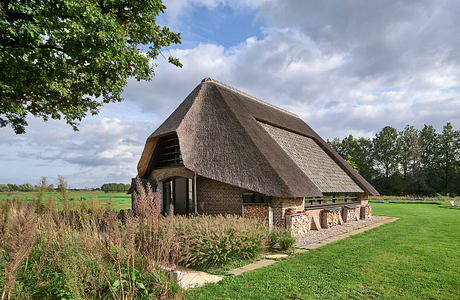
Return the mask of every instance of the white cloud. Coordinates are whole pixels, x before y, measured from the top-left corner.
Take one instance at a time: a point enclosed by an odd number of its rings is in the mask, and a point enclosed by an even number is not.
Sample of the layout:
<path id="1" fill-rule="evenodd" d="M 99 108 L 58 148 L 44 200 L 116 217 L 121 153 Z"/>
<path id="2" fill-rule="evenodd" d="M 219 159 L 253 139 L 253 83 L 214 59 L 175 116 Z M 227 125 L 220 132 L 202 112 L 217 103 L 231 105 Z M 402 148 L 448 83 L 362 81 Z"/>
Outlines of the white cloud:
<path id="1" fill-rule="evenodd" d="M 152 124 L 133 121 L 122 121 L 116 118 L 101 117 L 103 118 L 90 118 L 84 121 L 80 127 L 80 131 L 75 132 L 67 125 L 62 122 L 56 121 L 45 122 L 30 117 L 26 135 L 16 135 L 10 130 L 0 130 L 0 146 L 9 153 L 9 159 L 14 162 L 15 168 L 10 167 L 8 162 L 5 162 L 6 170 L 0 174 L 0 182 L 16 182 L 20 183 L 26 181 L 36 184 L 41 176 L 48 176 L 50 181 L 56 180 L 57 175 L 63 175 L 72 187 L 97 186 L 109 181 L 126 182 L 136 175 L 137 162 L 143 149 L 146 138 L 153 128 Z M 27 169 L 27 175 L 23 174 Z"/>
<path id="2" fill-rule="evenodd" d="M 401 1 L 290 1 L 286 0 L 256 1 L 197 0 L 193 1 L 166 1 L 168 20 L 181 22 L 183 16 L 199 6 L 218 9 L 222 4 L 237 9 L 259 9 L 258 18 L 264 21 L 263 37 L 250 37 L 230 49 L 211 43 L 203 43 L 193 48 L 172 50 L 172 55 L 180 58 L 185 67 L 177 68 L 160 59 L 153 82 L 129 81 L 124 94 L 127 101 L 123 104 L 112 104 L 101 116 L 84 122 L 79 133 L 74 133 L 64 124 L 51 122 L 44 124 L 35 121 L 25 136 L 15 136 L 0 129 L 0 146 L 7 149 L 0 158 L 5 165 L 12 166 L 19 153 L 25 156 L 23 167 L 33 173 L 43 168 L 54 174 L 66 172 L 81 184 L 99 183 L 119 180 L 124 182 L 133 175 L 146 138 L 180 103 L 204 77 L 212 77 L 264 100 L 298 114 L 324 138 L 341 137 L 351 134 L 370 137 L 387 124 L 401 129 L 408 123 L 420 128 L 426 123 L 440 129 L 448 120 L 456 128 L 460 128 L 460 35 L 456 32 L 460 25 L 460 3 L 452 0 L 407 2 Z M 11 169 L 9 175 L 0 176 L 0 181 L 20 175 L 22 171 Z M 193 29 L 193 23 L 186 25 Z"/>
<path id="3" fill-rule="evenodd" d="M 210 44 L 203 44 L 193 49 L 175 50 L 173 54 L 181 59 L 184 65 L 184 69 L 178 69 L 160 61 L 155 80 L 150 83 L 140 83 L 127 88 L 127 98 L 140 104 L 145 109 L 157 113 L 159 119 L 166 117 L 204 77 L 210 76 L 267 101 L 298 114 L 324 137 L 344 136 L 354 132 L 363 132 L 369 137 L 386 125 L 391 125 L 401 129 L 407 122 L 421 128 L 424 123 L 434 124 L 439 129 L 447 120 L 460 125 L 460 98 L 457 90 L 451 88 L 458 87 L 460 70 L 459 65 L 451 61 L 446 62 L 444 54 L 436 56 L 431 60 L 423 55 L 424 64 L 409 69 L 416 57 L 404 61 L 405 52 L 394 59 L 406 62 L 399 67 L 392 67 L 393 71 L 370 71 L 377 61 L 370 59 L 366 59 L 353 51 L 345 52 L 345 47 L 331 48 L 321 40 L 315 40 L 300 28 L 265 28 L 263 39 L 249 38 L 241 44 L 229 49 Z M 435 105 L 438 105 L 437 109 L 429 111 L 425 107 Z M 391 60 L 380 65 L 393 64 Z M 135 97 L 139 93 L 146 97 Z"/>
<path id="4" fill-rule="evenodd" d="M 401 129 L 407 122 L 421 128 L 424 123 L 432 124 L 439 128 L 448 121 L 460 125 L 460 56 L 460 38 L 456 32 L 460 22 L 457 18 L 460 6 L 456 1 L 435 2 L 431 1 L 421 1 L 414 3 L 395 1 L 378 2 L 360 1 L 259 1 L 260 8 L 259 17 L 267 22 L 263 39 L 250 38 L 229 50 L 215 45 L 201 45 L 195 48 L 173 52 L 184 62 L 184 69 L 178 70 L 160 62 L 157 80 L 142 86 L 146 90 L 153 90 L 162 97 L 160 105 L 153 97 L 140 101 L 145 109 L 167 107 L 170 112 L 203 77 L 210 76 L 234 86 L 260 98 L 299 114 L 315 129 L 325 137 L 342 136 L 352 132 L 365 132 L 370 136 L 384 126 L 391 125 Z"/>

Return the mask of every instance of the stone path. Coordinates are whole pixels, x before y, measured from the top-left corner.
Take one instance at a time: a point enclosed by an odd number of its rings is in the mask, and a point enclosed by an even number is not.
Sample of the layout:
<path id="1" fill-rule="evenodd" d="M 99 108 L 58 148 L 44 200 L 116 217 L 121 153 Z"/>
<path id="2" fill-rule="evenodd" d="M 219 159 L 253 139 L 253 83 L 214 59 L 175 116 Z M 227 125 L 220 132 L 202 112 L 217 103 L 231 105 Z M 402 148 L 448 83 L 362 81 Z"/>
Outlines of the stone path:
<path id="1" fill-rule="evenodd" d="M 379 216 L 373 216 L 369 219 L 356 221 L 354 222 L 345 223 L 339 226 L 333 226 L 326 229 L 322 229 L 318 231 L 312 230 L 305 234 L 296 237 L 296 241 L 294 245 L 297 248 L 305 248 L 305 246 L 313 244 L 332 238 L 341 236 L 347 233 L 352 232 L 361 228 L 366 228 L 370 229 L 375 227 L 367 228 L 373 224 L 383 224 L 383 222 L 391 217 Z"/>
<path id="2" fill-rule="evenodd" d="M 379 217 L 378 221 L 370 223 L 366 226 L 351 230 L 343 233 L 330 236 L 326 234 L 324 238 L 311 243 L 306 243 L 299 245 L 295 245 L 300 249 L 308 250 L 315 249 L 320 247 L 342 239 L 352 236 L 388 223 L 393 222 L 400 218 L 394 217 Z M 324 229 L 321 231 L 331 231 L 335 229 L 334 228 Z"/>
<path id="3" fill-rule="evenodd" d="M 276 260 L 270 259 L 265 259 L 249 264 L 239 268 L 232 270 L 227 273 L 235 275 L 240 275 L 248 271 L 257 269 L 268 266 L 277 262 Z"/>
<path id="4" fill-rule="evenodd" d="M 332 228 L 322 230 L 323 234 L 326 238 L 317 241 L 313 243 L 304 244 L 295 249 L 295 253 L 301 253 L 306 252 L 345 238 L 380 226 L 387 223 L 393 222 L 399 219 L 395 217 L 374 217 L 374 222 L 362 223 L 360 224 L 367 224 L 359 228 L 348 227 L 349 231 L 344 233 L 328 236 L 328 234 L 324 234 L 324 232 L 329 230 L 332 234 Z M 208 283 L 217 282 L 224 278 L 224 276 L 213 275 L 205 272 L 184 268 L 177 268 L 181 273 L 180 285 L 185 289 L 201 286 Z M 247 265 L 230 271 L 227 273 L 234 275 L 240 275 L 248 271 L 265 267 L 273 264 L 278 261 L 274 259 L 280 259 L 288 257 L 286 254 L 272 254 L 271 255 L 267 255 L 265 259 Z"/>
<path id="5" fill-rule="evenodd" d="M 217 282 L 223 279 L 224 276 L 213 275 L 208 273 L 187 268 L 182 267 L 178 267 L 178 271 L 181 272 L 181 279 L 179 280 L 179 284 L 182 288 L 186 289 L 201 286 L 208 283 Z"/>

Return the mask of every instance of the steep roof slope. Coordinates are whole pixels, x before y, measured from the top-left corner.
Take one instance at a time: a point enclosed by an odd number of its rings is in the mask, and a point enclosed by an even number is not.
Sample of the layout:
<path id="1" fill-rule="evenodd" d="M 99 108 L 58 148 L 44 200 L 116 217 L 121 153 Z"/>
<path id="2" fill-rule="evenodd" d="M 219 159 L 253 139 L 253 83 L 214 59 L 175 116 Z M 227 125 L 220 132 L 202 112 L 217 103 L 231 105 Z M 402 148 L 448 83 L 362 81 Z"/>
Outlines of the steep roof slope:
<path id="1" fill-rule="evenodd" d="M 171 115 L 148 139 L 138 167 L 139 177 L 149 176 L 149 164 L 157 141 L 160 136 L 174 132 L 178 135 L 184 166 L 202 176 L 268 195 L 283 197 L 321 196 L 323 192 L 366 192 L 371 195 L 379 193 L 336 153 L 306 124 L 296 115 L 264 102 L 219 82 L 207 78 L 202 81 Z M 291 147 L 298 148 L 304 157 L 299 160 L 293 153 Z M 310 147 L 308 152 L 303 149 L 306 145 Z"/>

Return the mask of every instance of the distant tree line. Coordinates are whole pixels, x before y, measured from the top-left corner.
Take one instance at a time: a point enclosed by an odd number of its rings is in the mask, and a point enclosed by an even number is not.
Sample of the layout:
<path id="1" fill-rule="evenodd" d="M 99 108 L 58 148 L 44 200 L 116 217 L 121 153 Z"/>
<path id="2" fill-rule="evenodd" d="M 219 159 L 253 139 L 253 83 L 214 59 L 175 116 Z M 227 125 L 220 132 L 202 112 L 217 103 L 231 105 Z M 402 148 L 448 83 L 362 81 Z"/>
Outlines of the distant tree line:
<path id="1" fill-rule="evenodd" d="M 101 191 L 102 189 L 105 193 L 112 192 L 126 192 L 129 190 L 130 186 L 130 184 L 116 183 L 106 183 L 101 186 Z"/>
<path id="2" fill-rule="evenodd" d="M 454 196 L 460 194 L 460 131 L 453 129 L 451 123 L 447 123 L 443 128 L 442 132 L 438 133 L 432 125 L 424 125 L 423 129 L 419 130 L 410 125 L 399 131 L 390 126 L 386 126 L 371 139 L 362 137 L 356 138 L 351 135 L 342 139 L 336 138 L 327 141 L 332 147 L 336 151 L 382 194 L 391 195 L 432 195 L 441 194 Z"/>
<path id="3" fill-rule="evenodd" d="M 29 183 L 21 184 L 20 185 L 14 184 L 0 184 L 0 192 L 37 192 L 41 195 L 47 192 L 58 192 L 63 193 L 64 190 L 79 191 L 99 191 L 101 190 L 107 193 L 110 192 L 126 192 L 130 189 L 130 184 L 116 183 L 107 183 L 102 185 L 101 188 L 94 188 L 86 187 L 83 189 L 70 189 L 67 187 L 67 183 L 62 176 L 58 176 L 58 180 L 59 182 L 56 188 L 54 184 L 48 184 L 46 177 L 41 177 L 40 181 L 38 185 L 33 185 Z"/>
<path id="4" fill-rule="evenodd" d="M 23 192 L 31 192 L 38 191 L 43 188 L 39 185 L 33 185 L 29 183 L 24 183 L 26 184 L 19 184 L 21 185 L 13 184 L 0 184 L 0 192 L 14 192 L 18 191 Z M 51 192 L 55 190 L 54 184 L 51 184 L 46 187 L 46 191 Z"/>

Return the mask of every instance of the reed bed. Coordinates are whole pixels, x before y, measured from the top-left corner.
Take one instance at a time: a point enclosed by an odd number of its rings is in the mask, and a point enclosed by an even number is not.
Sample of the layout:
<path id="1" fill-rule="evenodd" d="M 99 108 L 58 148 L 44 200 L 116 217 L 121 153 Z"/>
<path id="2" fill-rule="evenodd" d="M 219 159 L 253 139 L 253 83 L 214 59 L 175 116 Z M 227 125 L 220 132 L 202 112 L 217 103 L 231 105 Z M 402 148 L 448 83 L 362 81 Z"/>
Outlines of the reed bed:
<path id="1" fill-rule="evenodd" d="M 0 299 L 48 299 L 52 298 L 81 299 L 161 299 L 182 298 L 182 290 L 171 278 L 167 269 L 179 264 L 185 266 L 201 269 L 223 266 L 239 261 L 257 258 L 268 246 L 269 229 L 260 222 L 233 216 L 187 216 L 162 215 L 159 203 L 150 187 L 140 189 L 134 195 L 136 206 L 136 215 L 130 210 L 115 211 L 111 206 L 101 206 L 95 197 L 89 202 L 75 198 L 70 202 L 63 183 L 61 193 L 62 209 L 57 210 L 51 198 L 45 205 L 44 201 L 4 200 L 0 203 Z"/>
<path id="2" fill-rule="evenodd" d="M 70 204 L 63 188 L 62 192 L 63 210 L 58 212 L 51 201 L 46 205 L 37 206 L 34 201 L 3 200 L 0 210 L 0 267 L 3 271 L 0 275 L 1 299 L 48 299 L 52 298 L 81 299 L 161 299 L 180 298 L 181 290 L 164 269 L 177 263 L 179 246 L 172 224 L 173 217 L 163 217 L 155 203 L 153 193 L 144 191 L 136 196 L 141 209 L 136 217 L 131 211 L 124 211 L 122 220 L 111 207 L 101 207 L 96 199 L 92 199 L 90 206 L 83 201 L 74 201 Z"/>

